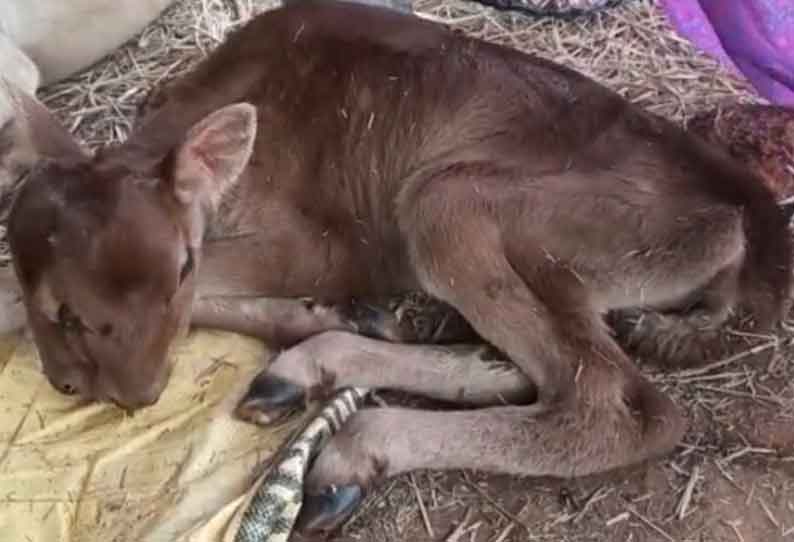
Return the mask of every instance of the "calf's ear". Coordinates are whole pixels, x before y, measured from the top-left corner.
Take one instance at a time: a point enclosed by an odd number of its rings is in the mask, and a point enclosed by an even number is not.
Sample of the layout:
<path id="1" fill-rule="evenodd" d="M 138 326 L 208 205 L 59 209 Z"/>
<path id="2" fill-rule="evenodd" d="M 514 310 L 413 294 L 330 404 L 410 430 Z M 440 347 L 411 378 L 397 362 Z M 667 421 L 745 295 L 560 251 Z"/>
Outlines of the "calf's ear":
<path id="1" fill-rule="evenodd" d="M 0 215 L 6 215 L 9 202 L 7 196 L 11 194 L 16 187 L 18 181 L 40 161 L 44 159 L 81 159 L 89 156 L 77 141 L 49 110 L 30 93 L 0 74 Z"/>
<path id="2" fill-rule="evenodd" d="M 256 135 L 257 120 L 255 107 L 247 103 L 237 103 L 215 111 L 194 125 L 189 131 L 184 141 L 175 151 L 172 175 L 172 190 L 176 200 L 185 205 L 189 206 L 195 203 L 209 204 L 212 209 L 216 209 L 222 195 L 235 184 L 245 168 L 251 156 Z"/>

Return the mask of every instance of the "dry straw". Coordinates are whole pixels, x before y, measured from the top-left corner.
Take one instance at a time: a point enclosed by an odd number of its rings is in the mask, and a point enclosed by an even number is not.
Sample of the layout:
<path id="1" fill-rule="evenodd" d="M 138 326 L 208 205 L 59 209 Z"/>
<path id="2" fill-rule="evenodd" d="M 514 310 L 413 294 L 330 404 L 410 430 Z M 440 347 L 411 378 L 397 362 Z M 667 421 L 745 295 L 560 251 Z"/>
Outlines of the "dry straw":
<path id="1" fill-rule="evenodd" d="M 680 120 L 702 109 L 724 101 L 753 101 L 744 83 L 718 66 L 715 61 L 697 53 L 692 46 L 674 34 L 659 9 L 650 0 L 626 0 L 625 6 L 591 18 L 572 22 L 535 20 L 516 14 L 498 12 L 472 2 L 421 0 L 415 4 L 420 16 L 447 23 L 472 35 L 547 57 L 580 70 L 657 113 Z M 133 125 L 137 106 L 146 93 L 163 81 L 181 74 L 218 44 L 228 32 L 255 14 L 278 3 L 271 0 L 186 0 L 177 3 L 141 34 L 108 58 L 78 76 L 42 90 L 40 96 L 79 137 L 92 147 L 125 138 Z"/>

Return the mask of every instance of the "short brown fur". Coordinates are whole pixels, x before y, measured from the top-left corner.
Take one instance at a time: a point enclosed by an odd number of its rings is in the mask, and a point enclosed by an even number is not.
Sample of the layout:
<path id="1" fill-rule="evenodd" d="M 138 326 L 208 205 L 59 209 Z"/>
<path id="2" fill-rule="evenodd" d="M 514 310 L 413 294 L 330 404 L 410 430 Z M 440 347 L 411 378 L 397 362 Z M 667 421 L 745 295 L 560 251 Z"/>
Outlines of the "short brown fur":
<path id="1" fill-rule="evenodd" d="M 583 475 L 640 461 L 670 451 L 683 432 L 683 421 L 674 404 L 645 379 L 614 340 L 602 317 L 610 310 L 664 316 L 664 326 L 643 329 L 645 341 L 669 331 L 696 343 L 699 328 L 717 328 L 739 305 L 752 309 L 760 326 L 769 328 L 781 318 L 789 289 L 791 250 L 786 217 L 762 182 L 724 154 L 576 72 L 517 51 L 461 36 L 439 25 L 387 10 L 342 3 L 305 2 L 265 13 L 234 34 L 191 73 L 164 90 L 156 110 L 145 117 L 127 142 L 87 158 L 74 153 L 36 167 L 13 205 L 9 237 L 32 328 L 48 375 L 57 388 L 133 408 L 155 402 L 167 380 L 168 345 L 189 322 L 248 333 L 294 345 L 276 358 L 266 373 L 313 393 L 346 385 L 398 388 L 484 408 L 451 412 L 375 409 L 360 411 L 320 454 L 309 476 L 309 489 L 354 482 L 366 486 L 382 477 L 417 468 L 470 468 L 533 475 Z M 390 343 L 355 335 L 366 322 L 349 320 L 331 305 L 411 291 L 423 290 L 454 307 L 481 336 L 509 358 L 513 365 L 488 361 L 476 350 Z M 694 348 L 674 351 L 674 361 L 688 360 Z"/>

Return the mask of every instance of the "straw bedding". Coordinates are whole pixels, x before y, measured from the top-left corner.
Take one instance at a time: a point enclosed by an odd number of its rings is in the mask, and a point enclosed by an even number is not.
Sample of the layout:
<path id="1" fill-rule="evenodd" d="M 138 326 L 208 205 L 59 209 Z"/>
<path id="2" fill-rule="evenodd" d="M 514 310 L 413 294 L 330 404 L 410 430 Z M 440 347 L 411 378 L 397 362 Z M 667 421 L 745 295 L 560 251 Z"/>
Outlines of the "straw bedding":
<path id="1" fill-rule="evenodd" d="M 655 112 L 679 120 L 705 107 L 728 101 L 753 101 L 744 83 L 719 67 L 716 62 L 695 52 L 687 42 L 673 34 L 662 13 L 650 0 L 627 0 L 622 8 L 592 18 L 573 21 L 533 20 L 517 14 L 499 12 L 473 3 L 454 1 L 420 0 L 414 6 L 421 16 L 455 25 L 472 35 L 542 55 L 581 70 Z M 90 146 L 124 139 L 134 123 L 136 107 L 147 93 L 161 82 L 185 71 L 222 40 L 225 34 L 255 14 L 278 4 L 271 0 L 194 0 L 179 2 L 135 39 L 95 67 L 67 81 L 46 88 L 41 93 L 42 99 Z"/>
<path id="2" fill-rule="evenodd" d="M 652 376 L 689 413 L 692 427 L 679 451 L 670 459 L 626 472 L 567 482 L 526 480 L 461 473 L 418 473 L 393 480 L 371 497 L 340 535 L 340 540 L 429 540 L 506 542 L 513 540 L 724 540 L 751 541 L 781 540 L 794 529 L 794 459 L 779 451 L 794 448 L 794 438 L 787 431 L 793 410 L 788 337 L 751 337 L 737 335 L 748 342 L 748 351 L 704 369 Z M 545 56 L 588 74 L 646 108 L 682 124 L 695 115 L 722 104 L 759 102 L 747 84 L 696 51 L 673 32 L 653 0 L 626 0 L 622 6 L 593 17 L 571 21 L 534 19 L 457 0 L 420 0 L 414 5 L 420 16 L 451 24 L 475 36 Z M 273 0 L 185 0 L 177 3 L 141 34 L 104 61 L 76 77 L 42 90 L 39 96 L 89 148 L 125 139 L 135 124 L 136 111 L 148 93 L 160 83 L 185 71 L 221 41 L 226 33 L 259 12 L 277 5 Z M 760 357 L 752 366 L 740 363 Z"/>

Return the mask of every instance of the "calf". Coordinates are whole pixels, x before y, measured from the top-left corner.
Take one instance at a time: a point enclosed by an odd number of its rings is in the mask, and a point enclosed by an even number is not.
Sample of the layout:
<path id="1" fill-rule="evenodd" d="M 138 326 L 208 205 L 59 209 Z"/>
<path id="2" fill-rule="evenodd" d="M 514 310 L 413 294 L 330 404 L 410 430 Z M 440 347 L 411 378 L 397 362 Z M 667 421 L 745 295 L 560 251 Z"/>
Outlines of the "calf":
<path id="1" fill-rule="evenodd" d="M 232 330 L 290 344 L 254 382 L 240 409 L 263 423 L 274 423 L 290 409 L 339 387 L 396 388 L 477 407 L 443 412 L 379 407 L 358 412 L 318 456 L 308 477 L 308 504 L 300 524 L 307 530 L 333 529 L 377 480 L 417 468 L 465 468 L 526 475 L 580 476 L 634 463 L 672 450 L 685 426 L 675 405 L 644 378 L 610 334 L 602 316 L 609 311 L 626 312 L 624 322 L 676 362 L 695 361 L 701 352 L 698 333 L 718 328 L 735 308 L 751 309 L 760 329 L 771 329 L 782 316 L 789 291 L 791 252 L 786 215 L 759 178 L 717 149 L 637 107 L 584 76 L 546 60 L 461 35 L 435 23 L 385 9 L 345 3 L 307 1 L 265 13 L 236 32 L 193 71 L 170 85 L 127 142 L 90 154 L 64 146 L 61 156 L 36 163 L 14 202 L 7 232 L 30 324 L 48 378 L 60 390 L 134 409 L 156 402 L 168 379 L 168 348 L 189 323 Z M 349 316 L 338 308 L 352 298 L 365 301 L 414 290 L 426 292 L 453 308 L 510 363 L 474 347 L 407 344 L 385 323 L 383 310 L 356 310 Z M 672 340 L 686 348 L 663 349 Z"/>

